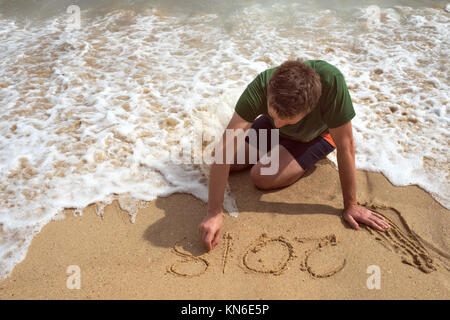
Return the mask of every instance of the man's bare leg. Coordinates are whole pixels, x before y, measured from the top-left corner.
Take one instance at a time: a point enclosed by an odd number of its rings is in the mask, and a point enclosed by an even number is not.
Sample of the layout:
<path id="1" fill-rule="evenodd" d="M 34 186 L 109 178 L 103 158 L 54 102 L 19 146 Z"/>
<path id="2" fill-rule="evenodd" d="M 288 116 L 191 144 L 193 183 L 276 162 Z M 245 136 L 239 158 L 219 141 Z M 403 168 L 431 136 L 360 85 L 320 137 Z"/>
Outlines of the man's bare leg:
<path id="1" fill-rule="evenodd" d="M 250 172 L 251 178 L 255 185 L 260 189 L 268 190 L 287 186 L 295 182 L 302 177 L 305 171 L 285 147 L 279 144 L 279 164 L 278 171 L 273 175 L 261 175 L 261 168 L 266 167 L 270 167 L 272 163 L 263 164 L 259 161 L 253 166 Z M 270 151 L 268 155 L 270 158 Z"/>

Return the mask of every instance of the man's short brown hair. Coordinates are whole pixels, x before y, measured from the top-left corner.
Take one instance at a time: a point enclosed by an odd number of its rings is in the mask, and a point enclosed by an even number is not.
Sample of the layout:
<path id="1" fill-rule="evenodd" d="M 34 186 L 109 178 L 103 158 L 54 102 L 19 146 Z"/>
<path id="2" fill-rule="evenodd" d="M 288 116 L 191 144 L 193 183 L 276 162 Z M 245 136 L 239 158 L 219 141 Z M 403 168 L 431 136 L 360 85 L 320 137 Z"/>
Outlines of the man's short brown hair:
<path id="1" fill-rule="evenodd" d="M 268 84 L 267 91 L 268 102 L 270 107 L 274 109 L 277 115 L 281 118 L 290 118 L 302 114 L 311 112 L 318 102 L 321 95 L 321 84 L 319 74 L 312 68 L 304 64 L 301 59 L 287 61 L 280 65 L 273 74 Z"/>

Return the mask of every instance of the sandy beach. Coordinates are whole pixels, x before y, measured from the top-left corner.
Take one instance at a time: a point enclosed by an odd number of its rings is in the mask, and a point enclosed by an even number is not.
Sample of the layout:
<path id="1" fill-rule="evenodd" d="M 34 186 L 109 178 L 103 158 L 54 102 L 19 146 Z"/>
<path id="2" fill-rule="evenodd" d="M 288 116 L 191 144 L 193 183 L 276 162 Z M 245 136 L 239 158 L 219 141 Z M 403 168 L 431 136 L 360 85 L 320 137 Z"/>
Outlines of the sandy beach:
<path id="1" fill-rule="evenodd" d="M 303 178 L 287 188 L 266 192 L 256 189 L 249 179 L 249 171 L 232 173 L 229 182 L 240 212 L 237 218 L 224 214 L 224 227 L 222 240 L 214 250 L 207 252 L 198 238 L 197 227 L 206 211 L 206 204 L 188 194 L 175 194 L 149 202 L 139 211 L 135 223 L 130 223 L 130 216 L 115 202 L 105 208 L 103 216 L 96 215 L 94 204 L 84 209 L 82 216 L 74 216 L 72 210 L 66 210 L 66 219 L 51 222 L 34 238 L 24 261 L 17 265 L 10 276 L 0 283 L 0 299 L 450 299 L 449 231 L 450 221 L 449 212 L 435 201 L 431 196 L 416 186 L 395 187 L 381 174 L 362 171 L 357 172 L 359 202 L 387 217 L 392 224 L 392 229 L 384 234 L 362 227 L 356 232 L 340 219 L 342 204 L 338 173 L 329 160 L 322 160 Z M 80 274 L 79 289 L 71 289 L 70 280 L 74 273 L 68 266 L 77 266 Z M 375 271 L 379 270 L 379 278 L 374 281 Z"/>

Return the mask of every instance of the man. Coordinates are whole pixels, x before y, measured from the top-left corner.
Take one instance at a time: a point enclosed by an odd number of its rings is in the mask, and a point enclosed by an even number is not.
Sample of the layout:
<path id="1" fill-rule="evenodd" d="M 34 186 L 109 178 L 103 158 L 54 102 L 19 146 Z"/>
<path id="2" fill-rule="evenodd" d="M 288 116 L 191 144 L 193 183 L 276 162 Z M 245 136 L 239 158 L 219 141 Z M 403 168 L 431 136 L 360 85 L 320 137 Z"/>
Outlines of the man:
<path id="1" fill-rule="evenodd" d="M 266 190 L 290 185 L 302 177 L 304 173 L 318 161 L 336 148 L 339 173 L 344 203 L 343 218 L 357 231 L 359 222 L 381 231 L 387 230 L 389 225 L 382 216 L 358 205 L 356 197 L 356 178 L 355 155 L 351 121 L 355 114 L 349 92 L 343 75 L 336 67 L 322 60 L 302 60 L 285 61 L 282 65 L 263 71 L 249 84 L 237 102 L 233 116 L 228 125 L 227 129 L 247 131 L 250 127 L 256 130 L 279 128 L 278 163 L 278 171 L 273 175 L 263 175 L 260 170 L 269 165 L 261 159 L 253 166 L 250 172 L 251 179 L 258 188 Z M 209 184 L 208 209 L 207 214 L 199 226 L 199 234 L 205 246 L 210 250 L 218 244 L 223 227 L 222 206 L 226 184 L 230 171 L 242 170 L 252 165 L 249 161 L 249 151 L 251 147 L 260 148 L 260 135 L 255 146 L 247 135 L 245 142 L 246 162 L 242 164 L 236 163 L 237 140 L 221 144 L 224 156 L 227 148 L 233 147 L 235 157 L 233 165 L 216 161 L 211 166 Z M 268 133 L 266 146 L 270 146 L 271 139 Z M 274 151 L 268 148 L 267 156 Z M 225 132 L 221 141 L 226 140 Z"/>

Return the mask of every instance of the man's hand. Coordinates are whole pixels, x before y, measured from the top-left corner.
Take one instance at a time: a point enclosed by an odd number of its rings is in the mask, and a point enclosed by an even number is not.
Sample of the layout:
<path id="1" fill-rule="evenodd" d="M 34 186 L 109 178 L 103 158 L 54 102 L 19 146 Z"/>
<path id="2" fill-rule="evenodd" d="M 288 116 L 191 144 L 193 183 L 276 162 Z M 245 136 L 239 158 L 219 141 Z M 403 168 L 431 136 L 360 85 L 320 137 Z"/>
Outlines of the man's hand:
<path id="1" fill-rule="evenodd" d="M 199 234 L 204 244 L 208 250 L 213 249 L 219 242 L 222 230 L 223 225 L 223 221 L 222 212 L 212 215 L 207 215 L 202 221 L 198 228 Z"/>
<path id="2" fill-rule="evenodd" d="M 343 216 L 344 220 L 348 222 L 354 229 L 358 230 L 359 228 L 358 222 L 365 224 L 377 230 L 382 231 L 388 230 L 390 227 L 386 221 L 384 217 L 377 213 L 376 213 L 357 205 L 351 205 L 344 209 Z"/>

